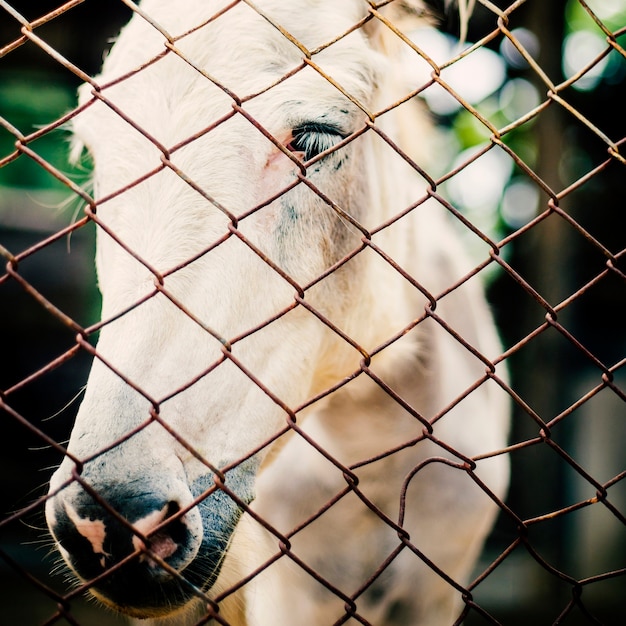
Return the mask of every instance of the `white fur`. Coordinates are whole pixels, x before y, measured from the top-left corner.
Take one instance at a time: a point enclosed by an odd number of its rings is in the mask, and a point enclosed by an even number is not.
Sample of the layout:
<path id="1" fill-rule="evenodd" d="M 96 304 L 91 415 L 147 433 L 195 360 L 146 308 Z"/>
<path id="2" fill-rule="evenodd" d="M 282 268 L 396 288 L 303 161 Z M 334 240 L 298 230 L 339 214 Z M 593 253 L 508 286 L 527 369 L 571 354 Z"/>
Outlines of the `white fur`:
<path id="1" fill-rule="evenodd" d="M 75 131 L 94 156 L 96 199 L 114 196 L 98 205 L 97 217 L 143 264 L 101 229 L 98 234 L 97 265 L 105 321 L 155 289 L 155 272 L 166 275 L 163 294 L 157 295 L 103 328 L 96 351 L 143 393 L 138 393 L 96 357 L 69 447 L 77 458 L 91 455 L 146 419 L 152 398 L 168 424 L 214 466 L 241 458 L 286 425 L 285 411 L 228 359 L 183 392 L 174 393 L 223 357 L 223 344 L 205 329 L 228 342 L 293 304 L 294 288 L 235 236 L 172 274 L 168 273 L 228 233 L 229 216 L 240 216 L 293 182 L 298 167 L 240 113 L 183 147 L 174 147 L 234 110 L 231 97 L 200 74 L 199 69 L 240 97 L 260 92 L 301 63 L 303 53 L 269 22 L 277 22 L 309 51 L 334 38 L 366 15 L 363 0 L 256 0 L 266 20 L 244 1 L 210 24 L 174 42 L 184 59 L 173 52 L 116 84 L 115 80 L 164 52 L 164 34 L 136 15 L 114 45 L 97 80 L 103 95 L 144 131 L 144 135 L 97 98 L 75 121 Z M 461 464 L 460 458 L 426 439 L 407 449 L 355 470 L 361 493 L 397 523 L 402 486 L 408 474 L 428 458 L 436 458 L 409 481 L 403 525 L 411 540 L 369 591 L 356 600 L 359 614 L 372 624 L 450 625 L 460 612 L 460 594 L 411 551 L 414 546 L 459 584 L 466 584 L 498 509 L 464 471 L 440 460 Z M 288 143 L 293 127 L 324 117 L 348 134 L 362 128 L 368 116 L 404 90 L 380 41 L 394 36 L 372 22 L 312 57 L 354 102 L 310 66 L 241 105 L 277 142 Z M 233 345 L 232 354 L 284 404 L 295 410 L 313 396 L 358 371 L 363 355 L 300 305 L 276 321 Z M 305 294 L 306 302 L 370 353 L 423 314 L 428 299 L 371 249 L 367 249 Z M 287 195 L 238 222 L 239 232 L 302 287 L 359 244 L 363 235 L 302 184 Z M 363 373 L 335 393 L 298 414 L 298 424 L 319 445 L 347 468 L 420 436 L 424 427 Z M 372 230 L 425 195 L 424 181 L 371 130 L 309 171 L 308 179 L 364 227 Z M 484 375 L 486 366 L 430 318 L 374 357 L 370 369 L 425 418 L 430 420 Z M 292 540 L 294 554 L 348 595 L 355 592 L 400 543 L 398 534 L 350 493 Z M 347 486 L 341 471 L 296 433 L 270 451 L 258 476 L 254 511 L 287 534 Z M 431 200 L 371 240 L 433 295 L 440 294 L 471 267 L 442 208 Z M 344 602 L 326 590 L 288 557 L 284 556 L 244 587 L 233 604 L 244 608 L 247 626 L 332 625 L 344 613 Z M 486 382 L 435 422 L 434 436 L 462 454 L 472 458 L 505 446 L 508 424 L 507 398 L 494 382 Z M 435 313 L 489 360 L 501 353 L 493 324 L 476 278 L 438 301 Z M 208 595 L 218 595 L 278 551 L 278 541 L 246 514 L 239 524 L 219 581 Z M 128 466 L 175 465 L 181 459 L 188 481 L 208 470 L 162 428 L 154 425 L 129 442 Z M 174 38 L 202 23 L 227 2 L 188 0 L 143 0 L 141 10 Z M 414 155 L 425 150 L 423 135 L 402 136 L 400 129 L 421 129 L 421 112 L 411 103 L 378 119 L 375 123 Z M 478 462 L 477 473 L 499 497 L 505 493 L 509 469 L 503 456 Z M 168 167 L 118 196 L 116 191 L 161 165 L 163 155 L 155 142 L 171 151 L 171 162 L 211 198 L 215 205 Z M 67 459 L 51 483 L 55 490 L 67 476 L 72 463 Z M 92 100 L 91 86 L 81 88 L 81 103 Z M 193 318 L 182 312 L 172 301 L 181 302 Z"/>

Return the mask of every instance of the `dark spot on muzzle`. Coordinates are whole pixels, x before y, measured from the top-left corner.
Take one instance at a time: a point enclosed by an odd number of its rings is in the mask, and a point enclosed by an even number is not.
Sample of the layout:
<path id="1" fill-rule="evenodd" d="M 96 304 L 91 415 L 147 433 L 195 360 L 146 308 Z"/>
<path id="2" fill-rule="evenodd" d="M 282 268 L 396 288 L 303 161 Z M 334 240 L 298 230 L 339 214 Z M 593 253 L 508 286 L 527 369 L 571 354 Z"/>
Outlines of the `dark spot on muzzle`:
<path id="1" fill-rule="evenodd" d="M 55 497 L 50 522 L 51 531 L 62 549 L 63 556 L 82 581 L 90 583 L 92 593 L 114 608 L 138 617 L 152 617 L 166 614 L 184 605 L 201 591 L 208 591 L 213 585 L 220 571 L 230 539 L 242 512 L 237 502 L 224 491 L 215 487 L 212 475 L 206 475 L 190 485 L 187 501 L 198 498 L 213 488 L 211 493 L 189 511 L 184 510 L 177 499 L 159 492 L 154 480 L 149 481 L 154 488 L 143 490 L 142 494 L 130 493 L 124 485 L 99 485 L 94 488 L 105 507 L 82 489 L 65 490 Z M 238 499 L 247 504 L 253 499 L 252 491 L 255 473 L 248 464 L 227 472 L 225 485 Z"/>

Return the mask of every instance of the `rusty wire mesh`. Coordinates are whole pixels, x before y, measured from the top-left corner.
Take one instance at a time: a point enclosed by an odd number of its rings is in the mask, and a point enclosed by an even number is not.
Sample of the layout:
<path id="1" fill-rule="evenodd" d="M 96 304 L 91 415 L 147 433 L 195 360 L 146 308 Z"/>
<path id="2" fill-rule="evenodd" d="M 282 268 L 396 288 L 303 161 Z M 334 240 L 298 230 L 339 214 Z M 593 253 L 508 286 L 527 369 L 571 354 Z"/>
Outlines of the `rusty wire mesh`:
<path id="1" fill-rule="evenodd" d="M 530 28 L 560 17 L 538 0 L 494 4 L 480 0 L 483 27 L 474 45 L 459 50 L 442 66 L 430 60 L 431 78 L 382 111 L 366 111 L 368 122 L 356 134 L 375 133 L 429 180 L 428 197 L 436 199 L 450 215 L 484 244 L 482 258 L 468 274 L 439 294 L 425 292 L 431 303 L 413 325 L 429 318 L 445 326 L 436 311 L 436 302 L 475 277 L 496 269 L 490 291 L 504 337 L 504 353 L 493 360 L 477 352 L 486 374 L 456 402 L 490 379 L 508 392 L 513 401 L 515 414 L 510 446 L 491 454 L 510 456 L 514 480 L 508 502 L 498 501 L 501 517 L 471 583 L 466 588 L 447 578 L 463 597 L 464 610 L 458 622 L 481 623 L 621 623 L 626 569 L 624 426 L 624 239 L 616 181 L 623 179 L 624 125 L 611 124 L 601 109 L 585 109 L 574 87 L 611 53 L 625 67 L 624 28 L 613 30 L 582 0 L 577 1 L 606 41 L 600 53 L 566 79 L 559 78 L 560 40 L 541 39 L 541 53 L 529 50 L 516 29 L 521 22 Z M 90 358 L 101 358 L 93 344 L 99 330 L 116 319 L 96 321 L 90 254 L 94 227 L 108 230 L 98 217 L 98 206 L 109 199 L 96 197 L 84 181 L 65 172 L 40 145 L 49 136 L 64 151 L 65 139 L 58 131 L 79 112 L 73 108 L 32 130 L 8 113 L 0 117 L 3 146 L 0 171 L 28 161 L 28 172 L 44 172 L 84 207 L 72 220 L 50 218 L 50 208 L 29 205 L 28 194 L 7 193 L 0 206 L 0 252 L 5 262 L 0 281 L 2 324 L 0 399 L 2 432 L 3 490 L 0 539 L 2 623 L 88 624 L 117 623 L 117 618 L 83 604 L 81 597 L 91 583 L 67 588 L 62 577 L 49 577 L 54 562 L 24 545 L 43 536 L 44 489 L 37 486 L 50 476 L 32 469 L 60 463 L 76 403 L 54 420 L 46 419 L 80 390 Z M 473 115 L 488 140 L 442 174 L 431 174 L 409 159 L 375 123 L 385 112 L 423 94 L 432 85 L 439 85 Z M 446 196 L 445 184 L 498 148 L 510 157 L 515 173 L 539 193 L 539 210 L 521 225 L 487 233 Z M 75 0 L 43 10 L 17 2 L 0 2 L 2 33 L 0 64 L 7 64 L 27 49 L 34 58 L 29 63 L 54 66 L 73 82 L 91 83 L 93 97 L 116 109 L 103 88 L 90 78 L 94 68 L 67 54 L 57 31 L 76 12 L 93 3 Z M 499 46 L 507 40 L 524 62 L 521 72 L 538 87 L 540 101 L 503 126 L 497 114 L 471 103 L 446 82 L 444 70 L 482 48 Z M 346 384 L 342 381 L 298 407 L 289 407 L 237 359 L 235 345 L 258 327 L 238 337 L 218 337 L 224 346 L 221 359 L 232 362 L 285 410 L 285 427 L 265 447 L 288 432 L 297 432 L 345 475 L 345 490 L 324 506 L 326 510 L 347 493 L 355 493 L 399 533 L 398 551 L 411 550 L 424 559 L 402 530 L 359 492 L 357 468 L 344 466 L 301 429 L 297 416 L 308 406 Z M 302 287 L 269 259 L 237 228 L 242 216 L 229 214 L 229 230 L 203 254 L 236 236 L 294 287 L 293 304 L 261 324 L 265 326 L 295 307 L 304 307 L 362 354 L 361 366 L 352 376 L 369 376 L 399 402 L 406 404 L 369 369 L 370 359 L 399 337 L 393 336 L 372 352 L 359 345 L 307 302 L 306 292 L 325 275 Z M 284 537 L 256 515 L 258 522 L 276 535 L 276 558 L 289 558 L 343 600 L 346 613 L 337 623 L 351 619 L 367 624 L 359 614 L 359 597 L 381 574 L 396 552 L 358 589 L 336 589 L 289 548 L 293 537 L 314 518 Z M 154 274 L 154 291 L 132 307 L 160 292 L 196 320 L 167 289 L 167 277 L 194 260 L 190 259 L 164 274 L 149 266 L 114 231 L 108 235 Z M 380 224 L 369 230 L 344 214 L 361 233 L 361 246 L 327 270 L 330 274 L 366 247 L 379 255 L 400 273 L 404 271 L 371 239 L 391 224 Z M 408 50 L 424 59 L 424 53 L 380 11 L 387 2 L 370 3 L 367 18 L 342 36 L 372 20 L 380 20 Z M 282 145 L 250 115 L 245 105 L 257 95 L 233 94 L 221 86 L 232 99 L 231 116 L 244 116 L 282 150 Z M 181 146 L 163 146 L 122 111 L 116 111 L 162 151 L 161 166 L 185 178 L 170 157 Z M 585 162 L 566 170 L 559 152 L 573 142 L 594 146 Z M 302 64 L 291 72 L 313 67 L 339 90 L 343 88 L 315 62 L 317 52 L 302 48 Z M 203 597 L 207 615 L 221 624 L 220 603 L 237 589 L 228 589 L 216 598 Z M 533 137 L 535 155 L 518 153 L 510 139 L 522 130 Z M 163 54 L 182 55 L 176 37 L 163 33 Z M 423 432 L 406 447 L 426 438 L 439 443 L 430 424 L 417 414 Z M 458 456 L 457 467 L 481 484 L 473 469 L 475 460 Z M 143 425 L 156 422 L 169 429 L 155 401 Z M 512 385 L 498 377 L 496 366 L 504 361 L 511 366 Z M 300 169 L 296 182 L 322 194 L 306 177 L 306 167 L 294 159 Z M 222 480 L 227 468 L 214 468 L 217 487 L 238 501 Z M 603 107 L 618 100 L 619 82 L 604 94 Z M 583 247 L 577 261 L 585 267 L 576 273 L 567 261 Z M 137 6 L 123 1 L 124 21 Z M 134 181 L 114 193 L 123 194 L 141 181 Z M 463 336 L 456 337 L 467 349 L 474 350 Z M 192 444 L 170 434 L 196 454 Z M 415 276 L 404 277 L 422 291 Z M 76 470 L 74 479 L 90 490 Z M 416 198 L 412 211 L 427 198 Z"/>

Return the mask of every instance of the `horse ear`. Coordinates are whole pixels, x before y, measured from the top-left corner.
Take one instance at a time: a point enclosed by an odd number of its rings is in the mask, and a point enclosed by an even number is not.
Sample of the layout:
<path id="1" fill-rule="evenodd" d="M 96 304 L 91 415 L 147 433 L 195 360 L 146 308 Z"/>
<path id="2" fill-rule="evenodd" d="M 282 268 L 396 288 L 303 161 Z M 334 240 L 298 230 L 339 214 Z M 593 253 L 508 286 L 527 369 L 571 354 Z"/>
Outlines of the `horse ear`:
<path id="1" fill-rule="evenodd" d="M 444 22 L 445 18 L 454 10 L 458 11 L 458 18 L 460 26 L 460 40 L 464 41 L 467 35 L 468 23 L 477 0 L 397 0 L 385 6 L 380 12 L 384 16 L 400 30 L 406 33 L 426 23 L 435 24 Z M 383 27 L 376 18 L 368 24 L 368 34 L 373 44 L 382 51 L 388 53 L 393 50 L 393 45 L 390 45 L 387 28 Z"/>

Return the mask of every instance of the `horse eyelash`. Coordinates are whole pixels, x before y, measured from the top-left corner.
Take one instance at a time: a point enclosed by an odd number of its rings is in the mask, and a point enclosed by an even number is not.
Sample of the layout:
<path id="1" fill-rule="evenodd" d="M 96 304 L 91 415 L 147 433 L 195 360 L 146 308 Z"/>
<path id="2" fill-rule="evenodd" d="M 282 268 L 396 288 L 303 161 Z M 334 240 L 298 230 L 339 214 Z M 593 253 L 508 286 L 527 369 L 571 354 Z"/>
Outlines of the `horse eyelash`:
<path id="1" fill-rule="evenodd" d="M 324 151 L 337 144 L 345 136 L 336 126 L 314 122 L 310 122 L 294 128 L 292 131 L 292 139 L 288 144 L 287 148 L 294 152 L 300 152 L 304 153 L 304 160 L 308 161 Z"/>

